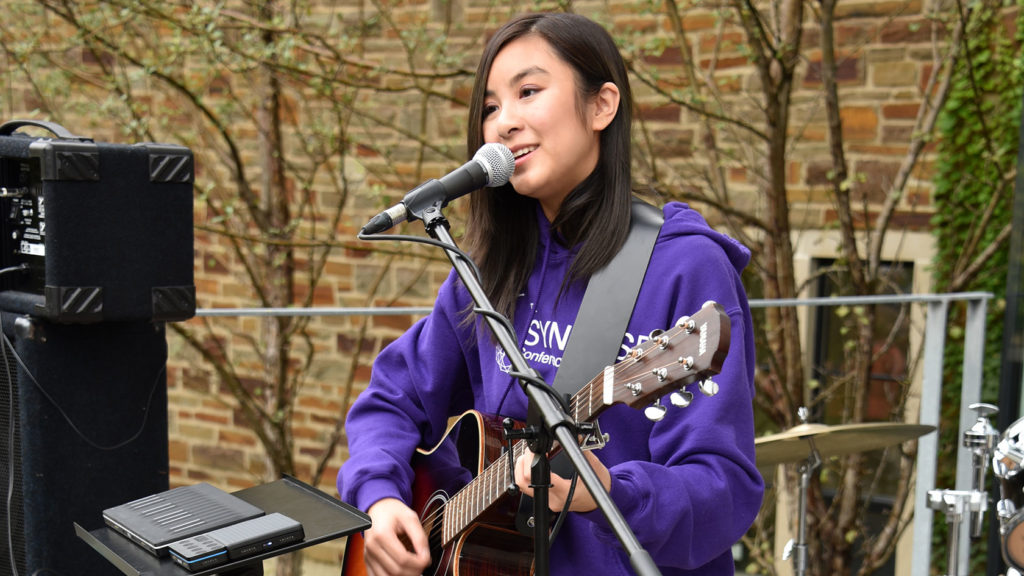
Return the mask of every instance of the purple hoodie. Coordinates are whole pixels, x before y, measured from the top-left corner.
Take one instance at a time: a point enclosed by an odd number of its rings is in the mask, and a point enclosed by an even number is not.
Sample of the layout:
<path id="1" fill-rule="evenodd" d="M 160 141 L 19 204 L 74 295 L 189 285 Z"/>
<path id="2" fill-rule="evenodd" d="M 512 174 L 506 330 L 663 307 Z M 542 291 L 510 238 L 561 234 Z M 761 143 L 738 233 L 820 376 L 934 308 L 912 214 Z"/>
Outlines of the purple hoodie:
<path id="1" fill-rule="evenodd" d="M 654 330 L 671 328 L 679 317 L 695 314 L 706 300 L 721 303 L 731 320 L 730 348 L 721 373 L 713 379 L 721 386 L 718 396 L 706 397 L 697 392 L 691 405 L 683 410 L 669 405 L 666 417 L 654 424 L 639 410 L 617 404 L 598 417 L 601 429 L 610 436 L 607 446 L 595 452 L 612 474 L 611 496 L 645 550 L 650 553 L 663 574 L 734 574 L 731 546 L 746 532 L 759 510 L 764 484 L 755 466 L 752 402 L 754 391 L 754 345 L 751 317 L 739 273 L 751 258 L 748 249 L 710 228 L 699 213 L 678 202 L 664 206 L 665 218 L 623 342 L 622 355 Z M 350 456 L 337 477 L 340 499 L 364 510 L 385 496 L 411 502 L 413 471 L 409 464 L 416 447 L 432 448 L 444 435 L 450 417 L 470 409 L 524 420 L 528 403 L 517 382 L 507 374 L 510 364 L 486 332 L 461 321 L 471 298 L 453 273 L 441 287 L 432 313 L 381 352 L 374 364 L 370 385 L 353 405 L 346 422 Z M 552 240 L 546 219 L 541 217 L 541 238 L 536 262 L 526 290 L 517 304 L 514 326 L 526 357 L 548 384 L 553 381 L 586 286 L 577 281 L 558 297 L 573 252 Z M 551 574 L 632 574 L 628 559 L 600 511 L 570 514 L 551 548 Z"/>

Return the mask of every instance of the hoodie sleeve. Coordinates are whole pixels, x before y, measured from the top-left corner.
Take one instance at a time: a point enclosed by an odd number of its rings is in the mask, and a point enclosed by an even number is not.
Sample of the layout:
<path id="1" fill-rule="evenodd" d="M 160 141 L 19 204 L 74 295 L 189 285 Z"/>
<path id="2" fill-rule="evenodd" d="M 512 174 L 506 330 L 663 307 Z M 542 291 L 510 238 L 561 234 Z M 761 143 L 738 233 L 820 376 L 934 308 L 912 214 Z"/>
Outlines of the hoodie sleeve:
<path id="1" fill-rule="evenodd" d="M 712 379 L 721 387 L 718 395 L 708 398 L 691 388 L 696 397 L 688 408 L 671 407 L 663 420 L 652 425 L 638 411 L 624 408 L 615 413 L 629 421 L 628 428 L 613 435 L 601 458 L 609 467 L 612 477 L 611 496 L 640 542 L 659 566 L 693 570 L 723 556 L 742 537 L 757 515 L 763 494 L 763 481 L 754 463 L 753 394 L 754 345 L 750 312 L 737 267 L 720 238 L 692 235 L 677 239 L 655 252 L 638 302 L 668 302 L 672 323 L 681 316 L 695 313 L 707 299 L 720 303 L 730 317 L 730 346 L 721 373 Z M 597 539 L 617 546 L 617 541 L 600 511 L 585 514 Z M 640 322 L 660 322 L 657 303 L 641 314 Z M 630 326 L 640 328 L 636 310 Z M 633 445 L 615 446 L 617 439 Z"/>
<path id="2" fill-rule="evenodd" d="M 467 351 L 475 345 L 471 330 L 460 324 L 462 306 L 459 301 L 454 275 L 450 275 L 441 288 L 433 311 L 381 351 L 374 363 L 369 386 L 358 397 L 347 416 L 345 424 L 350 456 L 339 471 L 337 485 L 341 500 L 364 510 L 380 499 L 394 497 L 412 505 L 411 488 L 414 476 L 411 461 L 417 446 L 431 446 L 440 440 L 446 428 L 448 416 L 470 407 L 472 394 L 455 392 L 470 390 L 472 378 L 466 361 Z"/>

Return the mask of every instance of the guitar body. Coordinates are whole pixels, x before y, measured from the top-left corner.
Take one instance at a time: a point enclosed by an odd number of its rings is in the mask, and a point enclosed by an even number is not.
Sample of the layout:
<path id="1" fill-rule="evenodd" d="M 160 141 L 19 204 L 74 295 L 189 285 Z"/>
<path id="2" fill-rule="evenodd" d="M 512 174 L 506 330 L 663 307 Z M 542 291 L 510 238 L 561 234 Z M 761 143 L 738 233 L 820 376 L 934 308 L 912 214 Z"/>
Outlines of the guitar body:
<path id="1" fill-rule="evenodd" d="M 415 475 L 413 487 L 413 509 L 419 513 L 430 542 L 432 565 L 423 573 L 429 576 L 453 576 L 458 575 L 529 576 L 533 570 L 533 539 L 518 532 L 515 527 L 515 518 L 519 505 L 519 494 L 502 497 L 476 518 L 467 529 L 447 545 L 442 545 L 440 526 L 450 498 L 497 459 L 503 457 L 502 426 L 500 420 L 469 410 L 450 426 L 443 440 L 430 451 L 418 450 L 413 460 Z M 343 576 L 365 576 L 366 572 L 363 556 L 363 539 L 360 533 L 349 537 L 344 556 L 342 571 Z"/>

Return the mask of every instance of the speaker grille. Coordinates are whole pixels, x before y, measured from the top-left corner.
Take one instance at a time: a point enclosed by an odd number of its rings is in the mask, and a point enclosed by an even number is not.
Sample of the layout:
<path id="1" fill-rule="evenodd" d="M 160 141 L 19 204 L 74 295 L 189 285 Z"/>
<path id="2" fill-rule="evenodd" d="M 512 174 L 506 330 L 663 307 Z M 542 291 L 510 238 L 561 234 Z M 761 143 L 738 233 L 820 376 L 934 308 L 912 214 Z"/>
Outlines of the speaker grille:
<path id="1" fill-rule="evenodd" d="M 12 548 L 13 543 L 13 555 L 19 573 L 24 574 L 27 566 L 24 521 L 21 440 L 19 421 L 20 417 L 18 382 L 18 372 L 15 357 L 5 341 L 2 346 L 4 356 L 0 358 L 0 574 L 7 575 L 12 574 L 11 566 Z M 8 499 L 8 493 L 13 475 L 13 492 Z"/>

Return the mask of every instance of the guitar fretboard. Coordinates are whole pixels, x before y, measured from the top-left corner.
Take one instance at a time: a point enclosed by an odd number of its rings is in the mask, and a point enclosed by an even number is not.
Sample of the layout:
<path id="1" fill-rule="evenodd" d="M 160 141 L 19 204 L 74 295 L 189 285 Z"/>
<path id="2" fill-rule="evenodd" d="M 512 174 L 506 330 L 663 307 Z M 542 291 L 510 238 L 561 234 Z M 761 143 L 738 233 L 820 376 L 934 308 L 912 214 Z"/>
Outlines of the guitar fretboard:
<path id="1" fill-rule="evenodd" d="M 507 453 L 486 468 L 446 503 L 442 527 L 442 544 L 446 546 L 449 543 L 502 497 L 507 495 L 512 479 Z M 575 422 L 590 422 L 600 414 L 607 406 L 602 403 L 603 394 L 598 384 L 604 384 L 604 376 L 594 379 L 580 390 L 570 401 L 570 408 Z M 514 462 L 527 451 L 527 441 L 517 441 L 512 448 L 512 461 Z"/>

